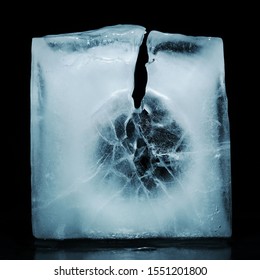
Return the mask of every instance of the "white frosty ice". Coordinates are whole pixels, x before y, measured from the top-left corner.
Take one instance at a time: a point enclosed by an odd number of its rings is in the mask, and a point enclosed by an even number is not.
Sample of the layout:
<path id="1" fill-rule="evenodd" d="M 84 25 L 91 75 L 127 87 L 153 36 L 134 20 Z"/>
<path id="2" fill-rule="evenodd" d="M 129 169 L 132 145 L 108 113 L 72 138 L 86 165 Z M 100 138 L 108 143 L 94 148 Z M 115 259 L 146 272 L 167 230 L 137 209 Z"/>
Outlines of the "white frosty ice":
<path id="1" fill-rule="evenodd" d="M 147 42 L 149 60 L 147 64 L 148 80 L 145 96 L 140 109 L 136 110 L 131 96 L 134 88 L 134 71 L 139 49 L 145 33 L 145 27 L 133 25 L 118 25 L 87 32 L 33 38 L 32 51 L 31 103 L 31 155 L 32 177 L 32 220 L 34 236 L 38 238 L 52 238 L 57 239 L 90 237 L 97 238 L 178 237 L 222 237 L 231 235 L 230 217 L 231 209 L 230 195 L 229 130 L 224 79 L 224 64 L 222 39 L 217 38 L 195 37 L 162 33 L 153 31 L 148 35 Z"/>
<path id="2" fill-rule="evenodd" d="M 179 153 L 181 157 L 188 158 L 185 162 L 186 167 L 173 186 L 169 191 L 170 195 L 165 212 L 168 220 L 167 224 L 171 229 L 173 236 L 230 236 L 231 232 L 230 223 L 231 206 L 230 193 L 230 152 L 229 125 L 227 109 L 227 101 L 224 80 L 224 68 L 223 43 L 220 38 L 194 37 L 175 34 L 165 34 L 154 31 L 148 35 L 149 64 L 147 64 L 148 76 L 147 92 L 144 98 L 144 106 L 151 97 L 159 99 L 166 107 L 165 112 L 169 111 L 169 118 L 175 120 L 185 133 L 181 139 L 186 139 L 186 149 Z"/>

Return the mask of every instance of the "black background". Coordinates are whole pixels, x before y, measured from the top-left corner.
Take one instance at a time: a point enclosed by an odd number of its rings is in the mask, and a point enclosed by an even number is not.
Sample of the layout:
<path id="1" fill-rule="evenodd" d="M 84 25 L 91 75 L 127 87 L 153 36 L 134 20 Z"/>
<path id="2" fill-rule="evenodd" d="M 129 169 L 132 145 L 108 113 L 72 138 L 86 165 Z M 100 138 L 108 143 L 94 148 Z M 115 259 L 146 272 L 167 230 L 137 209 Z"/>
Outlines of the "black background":
<path id="1" fill-rule="evenodd" d="M 6 23 L 3 27 L 7 32 L 2 35 L 1 44 L 3 48 L 2 57 L 2 73 L 3 83 L 2 94 L 4 98 L 1 105 L 3 115 L 2 120 L 2 132 L 1 137 L 4 141 L 2 148 L 5 156 L 3 160 L 3 179 L 1 185 L 0 258 L 5 259 L 32 259 L 35 246 L 31 231 L 30 138 L 30 89 L 31 41 L 33 37 L 39 37 L 50 34 L 57 34 L 84 31 L 117 24 L 137 24 L 146 27 L 147 31 L 156 30 L 167 33 L 178 33 L 187 35 L 221 37 L 224 43 L 224 48 L 226 79 L 226 87 L 228 98 L 231 135 L 232 191 L 233 211 L 233 235 L 230 241 L 232 249 L 231 259 L 260 259 L 260 234 L 259 225 L 260 219 L 259 202 L 259 180 L 257 176 L 259 172 L 259 159 L 256 155 L 259 137 L 253 129 L 259 127 L 256 122 L 259 87 L 257 77 L 255 73 L 260 70 L 254 70 L 258 53 L 253 12 L 254 8 L 236 7 L 228 13 L 227 8 L 219 3 L 214 2 L 210 4 L 204 4 L 199 13 L 196 9 L 196 4 L 192 7 L 185 3 L 180 7 L 173 3 L 171 7 L 164 3 L 149 4 L 149 10 L 144 7 L 142 12 L 140 7 L 130 3 L 110 4 L 110 11 L 100 3 L 100 7 L 88 7 L 87 2 L 84 7 L 76 3 L 70 3 L 66 11 L 54 10 L 52 6 L 45 6 L 41 4 L 38 8 L 34 7 L 27 13 L 19 12 L 17 7 L 17 14 L 11 13 Z"/>

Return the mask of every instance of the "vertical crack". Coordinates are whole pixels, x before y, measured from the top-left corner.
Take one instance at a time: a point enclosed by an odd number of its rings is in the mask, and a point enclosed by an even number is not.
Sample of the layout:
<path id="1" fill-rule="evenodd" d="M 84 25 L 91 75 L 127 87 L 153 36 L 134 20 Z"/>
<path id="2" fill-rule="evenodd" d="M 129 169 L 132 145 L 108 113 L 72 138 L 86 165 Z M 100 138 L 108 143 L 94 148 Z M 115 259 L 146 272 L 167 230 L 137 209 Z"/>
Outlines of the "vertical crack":
<path id="1" fill-rule="evenodd" d="M 184 155 L 187 147 L 187 141 L 186 136 L 181 128 L 172 117 L 164 102 L 150 92 L 146 92 L 146 88 L 148 80 L 148 75 L 146 67 L 149 57 L 147 47 L 147 34 L 145 34 L 141 45 L 140 45 L 134 73 L 134 89 L 132 94 L 135 110 L 128 115 L 118 110 L 118 114 L 112 114 L 108 113 L 109 118 L 98 130 L 102 139 L 98 146 L 97 160 L 98 164 L 106 165 L 103 169 L 106 178 L 112 181 L 115 180 L 121 185 L 122 194 L 129 196 L 134 195 L 141 197 L 156 197 L 159 193 L 163 193 L 168 196 L 168 188 L 174 186 L 178 177 L 183 171 L 183 167 L 187 159 Z"/>
<path id="2" fill-rule="evenodd" d="M 132 96 L 134 100 L 134 105 L 137 110 L 141 105 L 142 101 L 142 100 L 145 94 L 147 81 L 147 71 L 145 66 L 148 61 L 148 54 L 146 44 L 147 37 L 148 33 L 147 32 L 144 36 L 143 41 L 139 49 L 139 53 L 137 59 L 134 76 L 134 83 L 135 83 L 133 92 Z"/>

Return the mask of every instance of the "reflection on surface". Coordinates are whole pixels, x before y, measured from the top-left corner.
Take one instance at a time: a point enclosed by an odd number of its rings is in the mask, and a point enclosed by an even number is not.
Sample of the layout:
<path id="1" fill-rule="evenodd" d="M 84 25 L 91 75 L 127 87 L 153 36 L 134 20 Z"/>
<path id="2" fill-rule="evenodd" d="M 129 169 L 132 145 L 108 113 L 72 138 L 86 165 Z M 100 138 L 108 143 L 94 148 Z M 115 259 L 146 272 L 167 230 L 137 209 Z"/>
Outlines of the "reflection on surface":
<path id="1" fill-rule="evenodd" d="M 52 259 L 69 260 L 150 260 L 194 260 L 198 259 L 209 260 L 225 260 L 231 258 L 231 247 L 228 240 L 218 239 L 188 240 L 150 239 L 140 239 L 136 240 L 71 240 L 61 241 L 39 240 L 35 241 L 35 259 L 40 260 Z"/>

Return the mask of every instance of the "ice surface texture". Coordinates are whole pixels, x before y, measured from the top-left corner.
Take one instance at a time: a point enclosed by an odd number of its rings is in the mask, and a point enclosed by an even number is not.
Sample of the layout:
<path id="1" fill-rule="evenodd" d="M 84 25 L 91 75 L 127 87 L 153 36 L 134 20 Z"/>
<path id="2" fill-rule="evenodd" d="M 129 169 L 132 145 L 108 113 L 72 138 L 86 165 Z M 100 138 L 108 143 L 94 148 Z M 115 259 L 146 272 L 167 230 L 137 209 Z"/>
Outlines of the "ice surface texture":
<path id="1" fill-rule="evenodd" d="M 231 200 L 229 124 L 224 79 L 223 44 L 221 38 L 195 37 L 151 31 L 146 39 L 149 60 L 146 64 L 148 79 L 145 95 L 140 108 L 135 109 L 132 95 L 134 88 L 134 71 L 139 49 L 146 31 L 144 27 L 133 25 L 117 25 L 86 32 L 34 38 L 32 45 L 31 106 L 31 156 L 32 178 L 32 215 L 33 233 L 35 237 L 47 239 L 87 238 L 194 237 L 227 237 L 231 235 Z"/>

